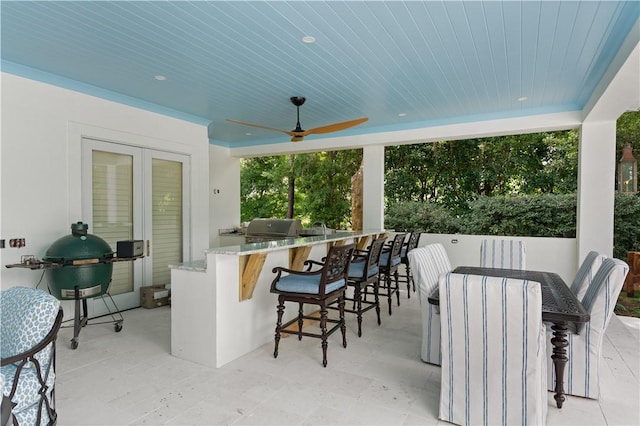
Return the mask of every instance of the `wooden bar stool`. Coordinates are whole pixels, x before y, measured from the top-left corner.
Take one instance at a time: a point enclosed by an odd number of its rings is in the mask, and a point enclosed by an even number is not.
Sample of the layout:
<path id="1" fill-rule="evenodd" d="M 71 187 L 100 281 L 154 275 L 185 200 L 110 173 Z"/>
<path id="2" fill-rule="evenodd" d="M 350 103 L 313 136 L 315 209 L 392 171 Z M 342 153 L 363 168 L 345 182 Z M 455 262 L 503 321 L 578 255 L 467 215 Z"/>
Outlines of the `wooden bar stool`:
<path id="1" fill-rule="evenodd" d="M 417 248 L 421 234 L 419 231 L 412 231 L 409 236 L 407 242 L 403 246 L 401 250 L 401 263 L 405 266 L 404 273 L 399 273 L 399 283 L 406 283 L 407 289 L 408 299 L 411 295 L 411 287 L 413 287 L 413 292 L 416 292 L 416 287 L 415 282 L 412 275 L 408 255 L 409 252 L 414 249 Z"/>
<path id="2" fill-rule="evenodd" d="M 323 352 L 323 367 L 327 366 L 327 338 L 339 328 L 342 333 L 343 347 L 347 347 L 346 334 L 346 327 L 344 317 L 345 294 L 349 269 L 353 253 L 355 249 L 355 244 L 332 246 L 321 269 L 314 271 L 297 271 L 282 267 L 273 268 L 273 272 L 277 274 L 271 285 L 271 292 L 278 294 L 277 319 L 275 334 L 275 341 L 274 358 L 278 357 L 278 349 L 281 333 L 296 334 L 299 340 L 304 336 L 320 338 Z M 285 308 L 284 303 L 288 301 L 299 303 L 298 316 L 284 324 L 281 323 Z M 302 327 L 304 319 L 318 321 L 320 326 L 320 333 L 303 332 Z M 303 306 L 306 303 L 320 306 L 320 318 L 303 314 Z M 327 307 L 333 303 L 338 303 L 339 317 L 338 321 L 327 317 Z M 297 322 L 298 330 L 288 330 L 287 327 Z M 331 329 L 327 330 L 327 323 L 335 324 Z"/>
<path id="3" fill-rule="evenodd" d="M 374 308 L 377 314 L 377 324 L 381 325 L 379 297 L 379 262 L 383 246 L 387 238 L 385 237 L 375 239 L 367 250 L 355 250 L 350 266 L 347 283 L 349 287 L 353 287 L 353 297 L 345 296 L 345 300 L 353 303 L 353 309 L 345 308 L 345 312 L 355 313 L 357 317 L 358 329 L 358 337 L 362 337 L 362 314 Z M 369 288 L 373 291 L 374 301 L 369 301 L 364 298 Z M 332 309 L 338 309 L 334 306 L 331 306 Z"/>
<path id="4" fill-rule="evenodd" d="M 389 315 L 392 315 L 392 298 L 393 294 L 396 294 L 397 300 L 397 305 L 400 306 L 399 284 L 398 267 L 401 262 L 401 250 L 407 233 L 398 233 L 394 238 L 390 246 L 384 249 L 380 259 L 380 272 L 381 276 L 380 283 L 380 296 L 387 296 Z M 396 282 L 394 286 L 392 280 Z M 381 279 L 383 275 L 385 279 Z"/>

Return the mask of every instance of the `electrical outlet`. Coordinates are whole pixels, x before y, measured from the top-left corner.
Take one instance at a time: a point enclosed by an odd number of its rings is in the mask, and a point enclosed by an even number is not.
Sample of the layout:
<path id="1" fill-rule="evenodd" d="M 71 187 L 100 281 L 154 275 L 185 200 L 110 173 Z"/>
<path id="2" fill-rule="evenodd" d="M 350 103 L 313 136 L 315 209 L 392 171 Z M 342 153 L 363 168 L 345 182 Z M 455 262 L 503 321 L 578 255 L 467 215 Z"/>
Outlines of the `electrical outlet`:
<path id="1" fill-rule="evenodd" d="M 9 240 L 9 246 L 13 248 L 18 248 L 25 247 L 26 245 L 26 239 L 24 238 L 15 238 Z"/>

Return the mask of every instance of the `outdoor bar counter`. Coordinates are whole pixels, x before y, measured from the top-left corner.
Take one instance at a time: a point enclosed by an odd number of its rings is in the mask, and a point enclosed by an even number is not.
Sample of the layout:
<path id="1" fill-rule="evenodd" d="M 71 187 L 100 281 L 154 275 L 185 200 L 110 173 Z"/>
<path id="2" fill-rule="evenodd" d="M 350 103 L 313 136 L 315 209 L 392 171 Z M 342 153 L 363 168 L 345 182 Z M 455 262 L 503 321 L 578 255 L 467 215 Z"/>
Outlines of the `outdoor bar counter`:
<path id="1" fill-rule="evenodd" d="M 364 248 L 377 236 L 385 232 L 380 230 L 372 231 L 340 232 L 319 236 L 290 238 L 267 242 L 211 248 L 205 252 L 205 259 L 171 266 L 171 352 L 174 356 L 211 367 L 217 368 L 273 340 L 276 320 L 277 297 L 269 291 L 274 275 L 271 270 L 278 265 L 302 270 L 306 259 L 320 260 L 327 254 L 330 245 L 356 242 L 358 248 Z M 285 311 L 285 320 L 297 315 L 297 307 L 293 306 Z"/>

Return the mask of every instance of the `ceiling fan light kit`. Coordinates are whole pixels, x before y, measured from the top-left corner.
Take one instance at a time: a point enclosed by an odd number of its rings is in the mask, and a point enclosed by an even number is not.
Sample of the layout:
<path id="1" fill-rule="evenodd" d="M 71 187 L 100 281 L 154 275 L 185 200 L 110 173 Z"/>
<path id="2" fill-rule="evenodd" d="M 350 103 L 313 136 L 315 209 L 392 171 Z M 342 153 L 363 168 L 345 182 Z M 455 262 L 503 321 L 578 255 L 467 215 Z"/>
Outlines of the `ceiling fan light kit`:
<path id="1" fill-rule="evenodd" d="M 307 130 L 303 130 L 300 124 L 300 115 L 299 108 L 305 103 L 306 99 L 305 97 L 294 96 L 290 98 L 291 103 L 296 106 L 297 112 L 297 118 L 296 129 L 289 131 L 275 128 L 267 126 L 244 122 L 239 120 L 227 119 L 227 121 L 234 123 L 283 133 L 291 136 L 291 142 L 298 142 L 303 140 L 305 136 L 312 134 L 321 134 L 339 131 L 356 126 L 369 120 L 366 116 L 358 119 L 335 123 Z"/>

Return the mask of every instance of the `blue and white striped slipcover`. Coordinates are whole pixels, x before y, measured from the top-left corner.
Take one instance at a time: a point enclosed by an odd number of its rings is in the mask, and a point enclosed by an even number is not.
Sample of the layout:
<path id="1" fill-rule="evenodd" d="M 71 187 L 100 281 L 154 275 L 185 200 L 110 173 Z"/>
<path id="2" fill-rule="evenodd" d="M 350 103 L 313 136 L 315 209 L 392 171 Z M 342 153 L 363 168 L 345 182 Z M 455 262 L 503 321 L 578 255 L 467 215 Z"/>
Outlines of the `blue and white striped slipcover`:
<path id="1" fill-rule="evenodd" d="M 13 287 L 0 292 L 0 319 L 1 341 L 0 352 L 3 359 L 26 352 L 34 347 L 43 340 L 52 329 L 61 303 L 45 291 L 32 288 L 20 287 Z M 22 369 L 18 381 L 17 389 L 11 401 L 15 406 L 12 411 L 20 425 L 35 425 L 37 418 L 41 386 L 38 380 L 38 374 L 34 364 L 30 363 Z M 52 363 L 53 342 L 35 356 L 39 363 L 47 386 L 46 397 L 53 408 L 54 404 L 52 395 L 55 379 Z M 9 397 L 14 381 L 17 368 L 12 364 L 1 367 L 1 379 L 3 395 Z M 41 410 L 40 425 L 48 424 L 49 419 L 43 404 Z"/>
<path id="2" fill-rule="evenodd" d="M 540 283 L 524 280 L 451 273 L 439 276 L 439 289 L 442 335 L 442 373 L 439 418 L 455 424 L 523 425 L 528 424 L 543 425 L 546 421 L 548 399 L 547 390 L 546 338 L 545 327 L 542 321 L 542 296 Z"/>
<path id="3" fill-rule="evenodd" d="M 451 265 L 444 246 L 440 242 L 411 250 L 408 255 L 412 274 L 416 284 L 421 306 L 422 333 L 421 359 L 425 362 L 437 365 L 441 365 L 440 334 L 440 318 L 438 306 L 433 305 L 428 302 L 429 294 L 437 287 L 439 275 L 452 271 Z"/>
<path id="4" fill-rule="evenodd" d="M 521 240 L 508 240 L 496 239 L 490 240 L 486 239 L 481 242 L 480 259 L 480 266 L 483 267 L 525 270 L 525 242 Z"/>
<path id="5" fill-rule="evenodd" d="M 590 251 L 585 258 L 577 272 L 575 277 L 570 287 L 571 290 L 581 302 L 589 286 L 596 274 L 606 256 L 598 253 L 594 251 Z"/>
<path id="6" fill-rule="evenodd" d="M 574 331 L 570 331 L 567 337 L 568 342 L 567 351 L 568 361 L 565 367 L 564 378 L 564 389 L 566 394 L 594 399 L 598 399 L 600 395 L 599 378 L 602 359 L 602 344 L 604 335 L 629 268 L 625 262 L 612 258 L 605 258 L 583 297 L 582 304 L 590 314 L 590 321 L 585 324 L 577 324 Z M 553 390 L 555 383 L 555 372 L 552 366 L 551 353 L 553 348 L 550 344 L 547 349 L 549 366 L 549 378 L 548 382 L 549 390 Z M 550 328 L 547 333 L 553 333 Z"/>

